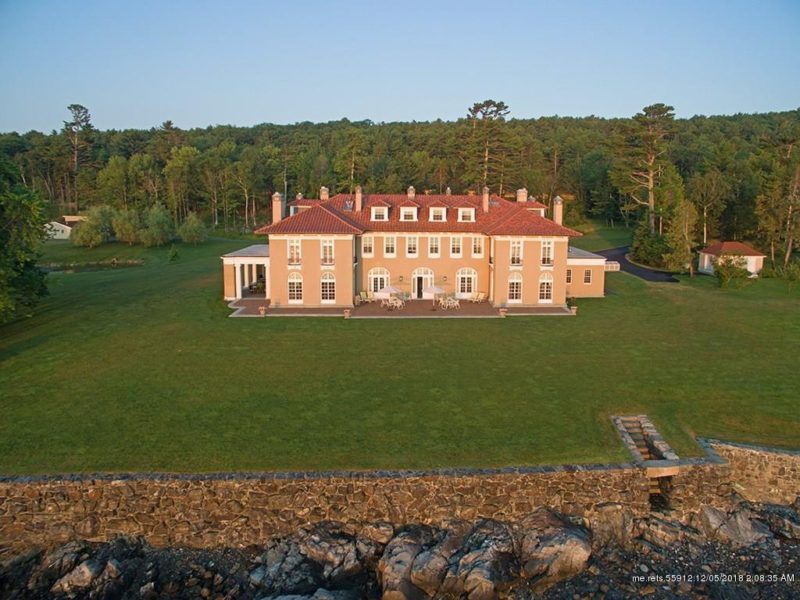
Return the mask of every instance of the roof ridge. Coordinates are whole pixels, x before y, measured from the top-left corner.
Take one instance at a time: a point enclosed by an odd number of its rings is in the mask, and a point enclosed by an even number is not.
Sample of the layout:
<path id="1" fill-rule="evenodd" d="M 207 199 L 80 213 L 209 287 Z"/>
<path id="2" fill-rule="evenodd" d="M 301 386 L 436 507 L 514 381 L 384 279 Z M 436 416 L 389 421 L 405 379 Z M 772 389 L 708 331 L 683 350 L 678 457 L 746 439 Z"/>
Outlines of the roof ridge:
<path id="1" fill-rule="evenodd" d="M 313 207 L 309 210 L 319 207 L 321 209 L 325 210 L 346 225 L 347 225 L 356 229 L 362 234 L 365 230 L 361 226 L 350 219 L 344 215 L 340 214 L 338 210 L 332 206 L 328 206 L 327 203 L 317 205 L 317 207 Z"/>

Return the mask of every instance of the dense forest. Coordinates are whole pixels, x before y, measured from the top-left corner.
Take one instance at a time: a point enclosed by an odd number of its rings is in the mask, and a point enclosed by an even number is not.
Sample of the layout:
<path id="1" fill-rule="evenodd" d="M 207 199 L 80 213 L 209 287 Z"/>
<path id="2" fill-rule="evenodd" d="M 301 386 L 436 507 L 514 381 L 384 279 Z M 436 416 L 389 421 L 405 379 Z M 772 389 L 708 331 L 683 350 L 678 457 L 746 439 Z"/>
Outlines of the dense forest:
<path id="1" fill-rule="evenodd" d="M 576 225 L 589 218 L 638 227 L 635 250 L 642 260 L 679 269 L 688 268 L 695 248 L 713 239 L 745 240 L 763 249 L 777 266 L 791 262 L 800 222 L 800 111 L 675 119 L 672 107 L 657 103 L 628 119 L 552 117 L 533 119 L 514 119 L 505 103 L 488 100 L 474 105 L 456 122 L 381 123 L 344 121 L 285 125 L 263 124 L 250 127 L 218 126 L 182 131 L 169 121 L 149 130 L 96 130 L 87 108 L 71 104 L 61 131 L 0 134 L 0 153 L 16 165 L 23 185 L 42 196 L 52 217 L 85 211 L 98 206 L 141 214 L 157 205 L 165 207 L 177 227 L 191 215 L 200 215 L 211 227 L 234 231 L 248 231 L 270 218 L 270 197 L 273 191 L 316 198 L 320 186 L 327 185 L 332 193 L 352 191 L 358 183 L 368 192 L 402 192 L 410 185 L 429 192 L 476 192 L 486 185 L 495 193 L 512 197 L 515 189 L 523 187 L 546 204 L 557 194 L 567 199 L 567 222 Z"/>

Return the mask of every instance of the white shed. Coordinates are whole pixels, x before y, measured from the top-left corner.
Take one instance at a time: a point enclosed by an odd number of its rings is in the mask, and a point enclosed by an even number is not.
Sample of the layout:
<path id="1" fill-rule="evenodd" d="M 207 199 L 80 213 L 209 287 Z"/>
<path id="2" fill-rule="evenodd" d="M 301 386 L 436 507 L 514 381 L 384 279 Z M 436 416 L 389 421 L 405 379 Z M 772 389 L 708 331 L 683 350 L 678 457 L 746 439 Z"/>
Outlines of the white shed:
<path id="1" fill-rule="evenodd" d="M 745 244 L 737 241 L 727 241 L 714 244 L 704 249 L 699 251 L 699 261 L 698 270 L 703 273 L 714 274 L 714 265 L 721 260 L 740 260 L 744 263 L 742 266 L 750 272 L 752 276 L 757 276 L 763 267 L 764 254 Z"/>
<path id="2" fill-rule="evenodd" d="M 60 240 L 69 239 L 72 231 L 72 227 L 56 221 L 51 221 L 45 225 L 50 239 L 56 239 Z"/>

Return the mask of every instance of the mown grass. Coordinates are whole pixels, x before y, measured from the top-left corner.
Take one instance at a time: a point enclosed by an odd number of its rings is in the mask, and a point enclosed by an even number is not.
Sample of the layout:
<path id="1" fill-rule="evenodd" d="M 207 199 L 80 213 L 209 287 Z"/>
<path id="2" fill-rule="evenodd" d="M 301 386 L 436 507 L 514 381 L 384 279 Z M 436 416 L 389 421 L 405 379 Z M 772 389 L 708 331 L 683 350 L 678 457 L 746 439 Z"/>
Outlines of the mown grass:
<path id="1" fill-rule="evenodd" d="M 633 233 L 632 230 L 618 225 L 611 227 L 599 221 L 591 221 L 576 228 L 584 234 L 581 237 L 573 238 L 570 243 L 576 247 L 592 252 L 630 245 Z"/>
<path id="2" fill-rule="evenodd" d="M 65 243 L 48 243 L 44 262 L 96 261 L 111 258 L 144 258 L 144 267 L 49 275 L 51 293 L 32 318 L 0 328 L 0 473 L 132 470 L 200 471 L 515 465 L 570 462 L 623 461 L 628 458 L 608 419 L 614 413 L 648 413 L 681 455 L 698 453 L 693 434 L 785 446 L 800 446 L 800 414 L 797 409 L 800 292 L 774 280 L 759 281 L 742 290 L 719 290 L 708 277 L 674 284 L 649 284 L 623 273 L 609 273 L 607 298 L 580 300 L 578 318 L 527 317 L 490 320 L 351 320 L 324 318 L 231 319 L 221 296 L 220 255 L 243 245 L 241 241 L 214 240 L 198 247 L 178 246 L 179 260 L 168 262 L 168 250 L 110 245 L 93 250 L 76 249 Z"/>

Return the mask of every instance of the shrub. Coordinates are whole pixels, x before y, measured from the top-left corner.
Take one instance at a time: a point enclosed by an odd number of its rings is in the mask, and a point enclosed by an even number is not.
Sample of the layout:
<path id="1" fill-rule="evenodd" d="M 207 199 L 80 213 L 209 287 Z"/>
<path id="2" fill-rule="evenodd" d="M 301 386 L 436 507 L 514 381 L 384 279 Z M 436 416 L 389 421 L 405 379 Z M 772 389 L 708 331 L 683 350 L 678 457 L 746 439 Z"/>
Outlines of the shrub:
<path id="1" fill-rule="evenodd" d="M 791 282 L 800 281 L 800 262 L 790 262 L 786 267 L 778 265 L 774 266 L 768 264 L 764 266 L 760 274 L 761 277 L 766 278 L 784 279 Z"/>
<path id="2" fill-rule="evenodd" d="M 642 223 L 637 229 L 634 234 L 630 249 L 630 254 L 635 261 L 649 266 L 660 267 L 664 266 L 663 257 L 670 252 L 669 246 L 664 238 L 656 234 L 651 234 L 647 223 Z"/>
<path id="3" fill-rule="evenodd" d="M 93 248 L 108 241 L 112 237 L 114 232 L 112 224 L 112 212 L 109 207 L 102 205 L 94 207 L 88 211 L 85 220 L 80 223 L 70 237 L 75 245 Z"/>
<path id="4" fill-rule="evenodd" d="M 205 242 L 208 236 L 207 230 L 201 219 L 194 213 L 190 213 L 182 225 L 178 228 L 178 234 L 183 242 L 195 244 Z"/>
<path id="5" fill-rule="evenodd" d="M 741 257 L 732 257 L 718 260 L 714 267 L 714 272 L 717 278 L 718 283 L 721 288 L 734 287 L 743 287 L 750 282 L 750 273 L 745 267 L 745 259 Z"/>
<path id="6" fill-rule="evenodd" d="M 170 262 L 178 261 L 179 255 L 178 251 L 174 244 L 172 244 L 169 251 L 168 256 L 169 263 Z"/>
<path id="7" fill-rule="evenodd" d="M 140 220 L 138 214 L 135 210 L 123 210 L 116 210 L 112 218 L 112 225 L 117 241 L 124 242 L 132 245 L 139 241 Z"/>
<path id="8" fill-rule="evenodd" d="M 161 246 L 172 240 L 174 235 L 172 218 L 169 213 L 163 205 L 156 204 L 146 212 L 144 220 L 144 228 L 139 231 L 139 238 L 145 246 Z"/>

